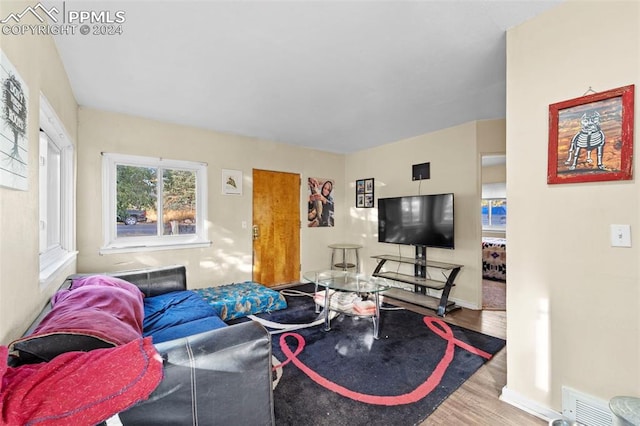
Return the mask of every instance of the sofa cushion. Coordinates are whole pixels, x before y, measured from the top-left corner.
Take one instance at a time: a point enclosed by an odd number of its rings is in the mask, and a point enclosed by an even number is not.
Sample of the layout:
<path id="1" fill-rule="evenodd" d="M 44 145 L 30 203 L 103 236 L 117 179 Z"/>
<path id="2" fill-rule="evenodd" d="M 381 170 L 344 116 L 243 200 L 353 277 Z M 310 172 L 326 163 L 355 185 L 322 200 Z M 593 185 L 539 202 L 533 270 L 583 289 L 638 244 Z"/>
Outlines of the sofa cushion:
<path id="1" fill-rule="evenodd" d="M 224 322 L 218 317 L 217 311 L 192 291 L 177 291 L 144 299 L 144 311 L 143 336 L 153 336 L 154 343 L 175 339 L 226 326 Z"/>
<path id="2" fill-rule="evenodd" d="M 89 276 L 73 282 L 70 288 L 58 291 L 52 298 L 52 309 L 44 318 L 31 335 L 12 342 L 10 349 L 15 352 L 22 362 L 33 362 L 48 361 L 62 353 L 73 351 L 84 351 L 121 345 L 142 337 L 142 330 L 144 314 L 143 305 L 143 294 L 132 284 L 117 278 L 105 276 Z"/>

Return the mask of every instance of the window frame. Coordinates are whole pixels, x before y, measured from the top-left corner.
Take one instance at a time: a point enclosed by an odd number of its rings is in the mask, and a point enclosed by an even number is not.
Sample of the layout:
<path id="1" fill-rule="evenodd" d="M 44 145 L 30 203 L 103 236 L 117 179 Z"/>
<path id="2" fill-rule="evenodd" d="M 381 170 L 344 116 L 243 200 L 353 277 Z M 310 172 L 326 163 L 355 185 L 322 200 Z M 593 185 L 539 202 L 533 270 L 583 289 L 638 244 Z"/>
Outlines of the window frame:
<path id="1" fill-rule="evenodd" d="M 45 288 L 55 281 L 57 273 L 76 261 L 78 253 L 75 248 L 76 242 L 76 222 L 75 173 L 74 162 L 75 150 L 70 138 L 61 121 L 45 97 L 41 93 L 39 114 L 40 128 L 38 150 L 39 168 L 38 166 L 39 180 L 38 188 L 39 214 L 38 218 L 39 232 L 39 283 L 41 288 Z M 49 223 L 49 189 L 51 185 L 47 171 L 49 164 L 49 143 L 59 152 L 58 175 L 58 181 L 56 188 L 60 192 L 55 206 L 58 211 L 58 220 L 54 223 Z M 51 226 L 56 226 L 55 232 L 60 236 L 56 244 L 43 250 L 43 243 L 48 245 L 48 238 L 46 234 Z"/>
<path id="2" fill-rule="evenodd" d="M 207 164 L 198 162 L 113 153 L 102 153 L 102 162 L 103 224 L 103 245 L 100 250 L 100 254 L 164 250 L 187 248 L 207 247 L 211 245 L 206 227 L 207 221 Z M 155 236 L 136 236 L 118 237 L 117 232 L 116 210 L 117 190 L 117 165 L 123 165 L 137 167 L 150 167 L 160 169 L 176 169 L 193 171 L 196 175 L 196 233 L 192 234 L 164 235 L 158 230 Z M 161 205 L 163 196 L 159 196 L 157 203 Z M 158 228 L 164 225 L 158 220 Z M 158 190 L 163 191 L 160 184 Z"/>
<path id="3" fill-rule="evenodd" d="M 506 232 L 506 223 L 503 225 L 496 225 L 492 223 L 492 201 L 497 201 L 504 202 L 506 208 L 507 202 L 507 197 L 489 197 L 481 199 L 488 202 L 488 220 L 489 222 L 487 226 L 482 223 L 482 231 L 502 232 Z"/>

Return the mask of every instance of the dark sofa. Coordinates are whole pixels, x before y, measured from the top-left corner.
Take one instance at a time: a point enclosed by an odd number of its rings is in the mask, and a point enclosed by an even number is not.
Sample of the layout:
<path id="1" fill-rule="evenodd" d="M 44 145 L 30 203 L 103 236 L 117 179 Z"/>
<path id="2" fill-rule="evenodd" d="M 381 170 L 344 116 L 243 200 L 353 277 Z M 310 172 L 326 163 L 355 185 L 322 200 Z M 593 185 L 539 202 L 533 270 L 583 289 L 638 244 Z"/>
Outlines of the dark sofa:
<path id="1" fill-rule="evenodd" d="M 117 415 L 122 425 L 274 425 L 271 362 L 271 338 L 263 326 L 249 321 L 159 343 L 153 344 L 163 360 L 163 379 L 149 397 Z M 170 266 L 105 274 L 135 284 L 147 298 L 187 289 L 185 266 Z M 27 331 L 24 336 L 30 335 L 51 309 L 50 302 Z M 87 273 L 70 276 L 60 288 L 68 288 L 73 280 L 92 275 Z M 25 361 L 11 359 L 8 365 L 17 366 Z"/>

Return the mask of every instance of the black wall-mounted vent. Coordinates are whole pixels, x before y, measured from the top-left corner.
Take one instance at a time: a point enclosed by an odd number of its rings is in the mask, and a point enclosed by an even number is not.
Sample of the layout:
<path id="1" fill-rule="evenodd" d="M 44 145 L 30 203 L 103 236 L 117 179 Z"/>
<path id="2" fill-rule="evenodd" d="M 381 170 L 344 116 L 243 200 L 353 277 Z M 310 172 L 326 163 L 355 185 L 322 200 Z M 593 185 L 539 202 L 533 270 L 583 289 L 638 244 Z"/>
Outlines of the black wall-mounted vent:
<path id="1" fill-rule="evenodd" d="M 430 179 L 430 163 L 426 163 L 412 165 L 412 180 L 419 180 Z"/>

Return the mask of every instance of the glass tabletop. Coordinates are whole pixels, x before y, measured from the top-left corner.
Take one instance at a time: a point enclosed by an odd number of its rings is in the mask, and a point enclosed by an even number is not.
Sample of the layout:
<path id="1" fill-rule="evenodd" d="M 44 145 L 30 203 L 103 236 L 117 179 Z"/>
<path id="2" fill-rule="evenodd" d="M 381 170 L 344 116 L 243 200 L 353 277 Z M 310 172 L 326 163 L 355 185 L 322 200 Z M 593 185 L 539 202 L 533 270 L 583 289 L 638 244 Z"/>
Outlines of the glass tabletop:
<path id="1" fill-rule="evenodd" d="M 361 293 L 377 293 L 391 288 L 386 279 L 378 277 L 371 277 L 364 274 L 354 272 L 335 270 L 320 270 L 307 272 L 303 274 L 303 278 L 320 286 L 330 289 Z"/>
<path id="2" fill-rule="evenodd" d="M 363 247 L 363 246 L 358 244 L 344 243 L 335 243 L 333 244 L 329 244 L 328 247 L 334 249 L 359 249 Z"/>

